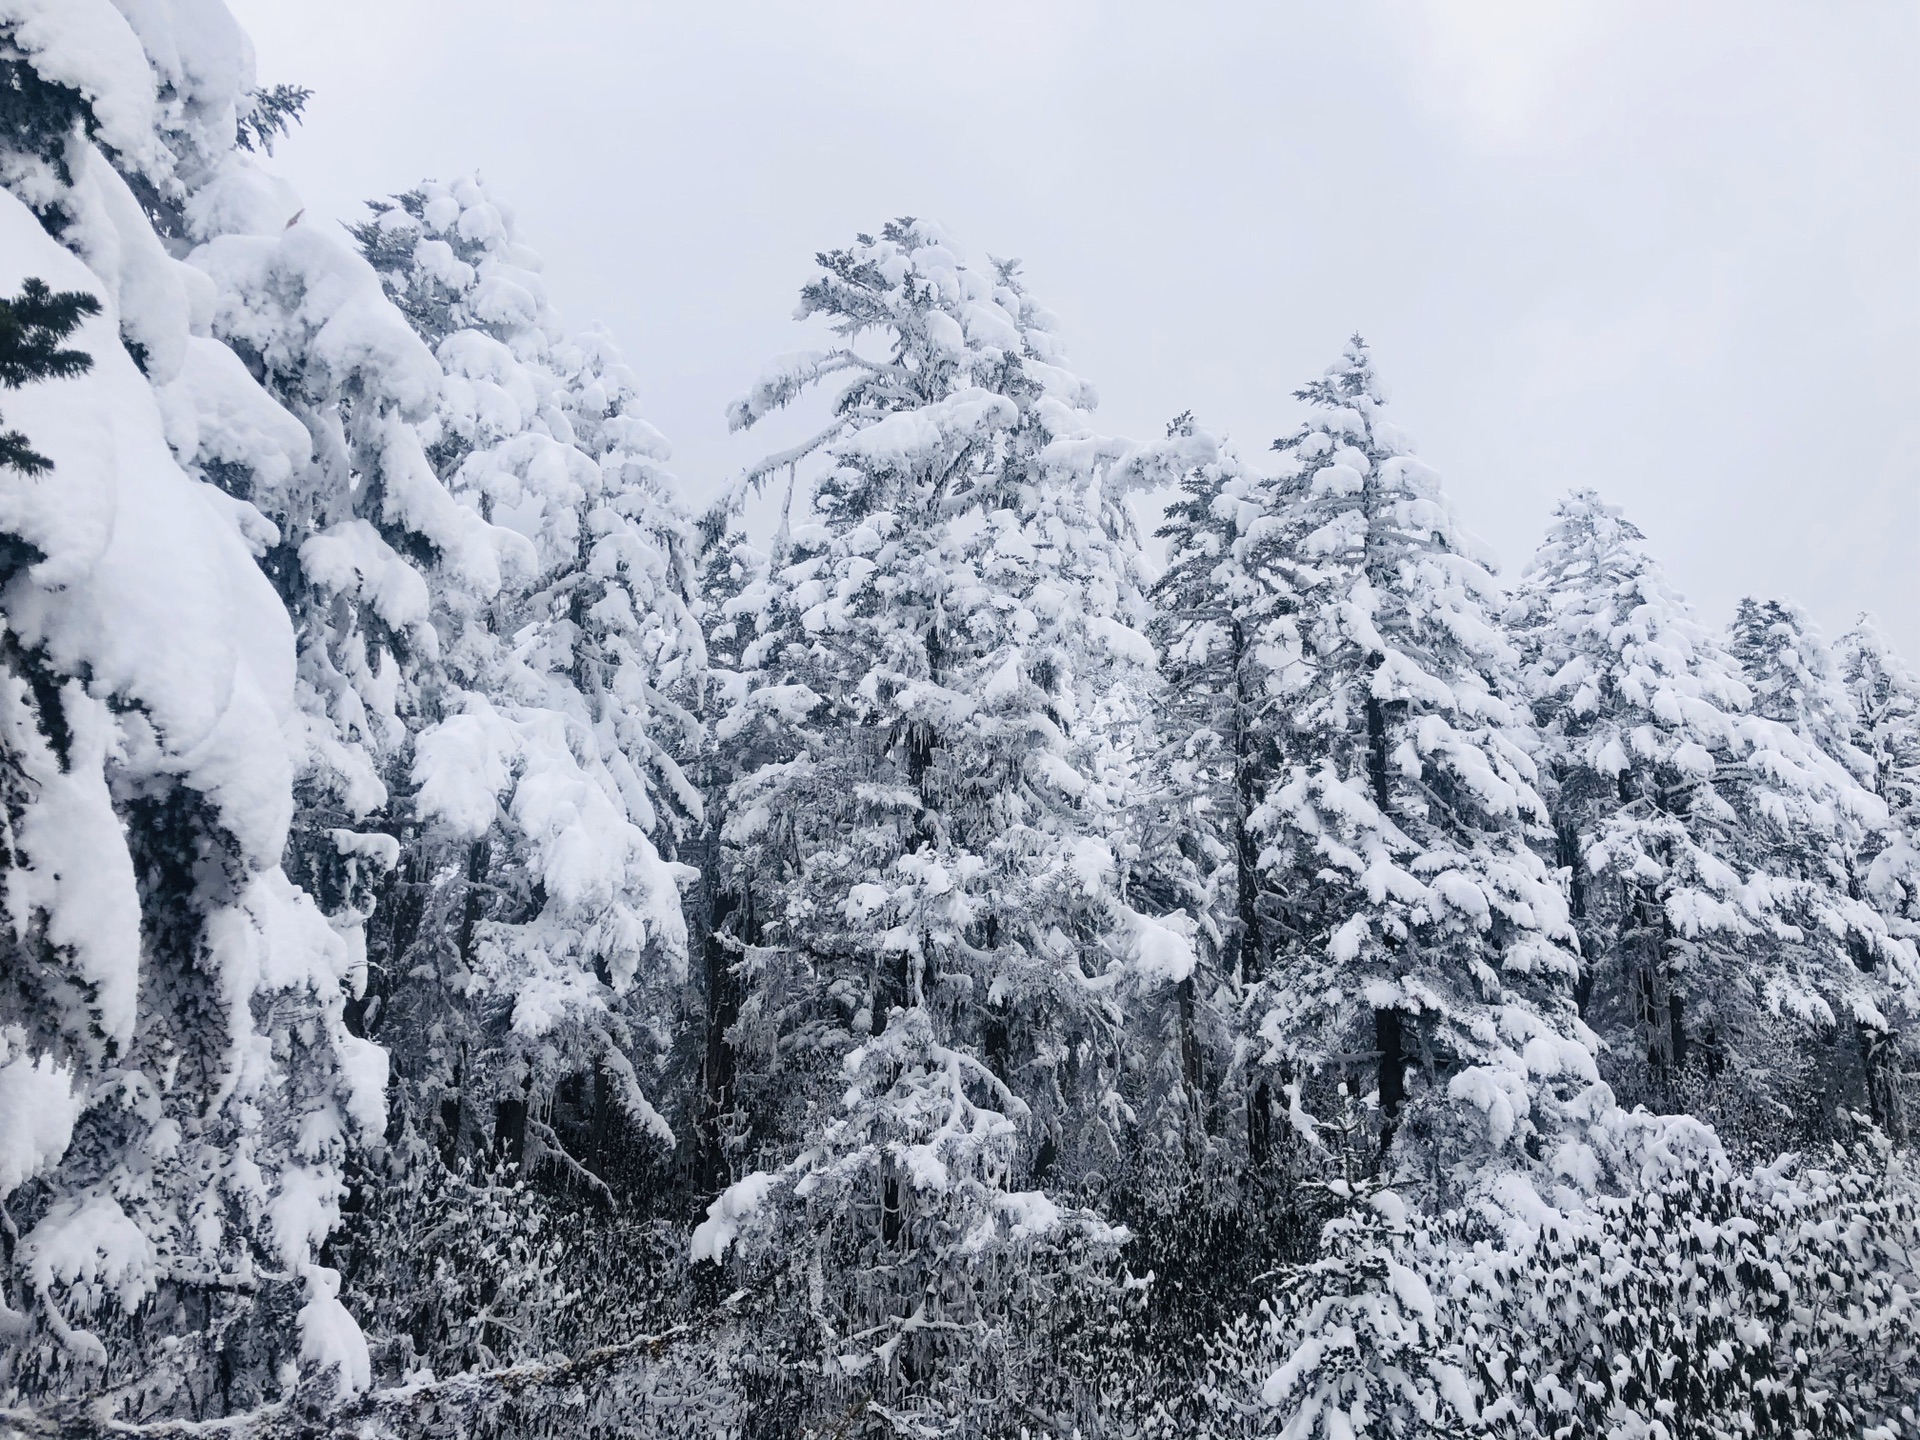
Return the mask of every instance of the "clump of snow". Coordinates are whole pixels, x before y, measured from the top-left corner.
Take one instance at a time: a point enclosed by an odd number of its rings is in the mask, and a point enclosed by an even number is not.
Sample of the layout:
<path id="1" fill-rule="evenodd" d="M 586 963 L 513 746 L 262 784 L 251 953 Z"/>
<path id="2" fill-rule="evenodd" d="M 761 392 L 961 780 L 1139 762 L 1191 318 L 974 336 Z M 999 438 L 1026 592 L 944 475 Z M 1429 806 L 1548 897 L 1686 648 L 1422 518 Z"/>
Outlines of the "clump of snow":
<path id="1" fill-rule="evenodd" d="M 85 1098 L 74 1090 L 72 1072 L 45 1055 L 33 1056 L 25 1052 L 23 1035 L 16 1029 L 0 1033 L 0 1203 L 15 1189 L 61 1158 L 70 1142 L 75 1121 L 82 1111 Z"/>
<path id="2" fill-rule="evenodd" d="M 338 1298 L 341 1279 L 337 1270 L 312 1264 L 302 1267 L 307 1298 L 298 1315 L 301 1340 L 299 1355 L 301 1362 L 322 1373 L 331 1370 L 336 1373 L 338 1398 L 347 1399 L 371 1386 L 371 1363 L 367 1342 L 360 1328 Z"/>
<path id="3" fill-rule="evenodd" d="M 776 1178 L 772 1173 L 756 1171 L 729 1186 L 708 1208 L 706 1219 L 696 1226 L 691 1239 L 690 1258 L 695 1262 L 709 1260 L 719 1263 L 745 1227 L 758 1213 L 772 1191 Z"/>

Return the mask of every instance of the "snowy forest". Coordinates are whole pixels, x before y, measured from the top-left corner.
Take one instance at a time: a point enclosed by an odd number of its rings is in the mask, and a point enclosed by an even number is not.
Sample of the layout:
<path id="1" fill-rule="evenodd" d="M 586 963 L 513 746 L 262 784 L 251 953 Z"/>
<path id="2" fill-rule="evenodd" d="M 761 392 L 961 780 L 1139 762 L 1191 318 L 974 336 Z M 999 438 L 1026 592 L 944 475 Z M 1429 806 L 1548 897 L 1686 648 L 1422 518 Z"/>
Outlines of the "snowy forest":
<path id="1" fill-rule="evenodd" d="M 1244 454 L 1188 411 L 1144 439 L 1110 437 L 1018 265 L 967 251 L 930 219 L 884 216 L 815 257 L 788 356 L 742 356 L 733 430 L 805 414 L 820 428 L 737 476 L 678 476 L 611 335 L 555 313 L 506 203 L 474 179 L 428 180 L 346 217 L 309 213 L 270 160 L 308 95 L 257 80 L 251 45 L 219 0 L 0 0 L 0 1431 L 32 1436 L 680 1437 L 1920 1438 L 1920 1177 L 1910 1139 L 1920 1085 L 1920 682 L 1867 617 L 1828 637 L 1789 598 L 1755 595 L 1723 631 L 1689 607 L 1626 514 L 1591 490 L 1567 494 L 1530 559 L 1500 574 L 1415 449 L 1359 336 L 1273 404 L 1272 446 Z"/>

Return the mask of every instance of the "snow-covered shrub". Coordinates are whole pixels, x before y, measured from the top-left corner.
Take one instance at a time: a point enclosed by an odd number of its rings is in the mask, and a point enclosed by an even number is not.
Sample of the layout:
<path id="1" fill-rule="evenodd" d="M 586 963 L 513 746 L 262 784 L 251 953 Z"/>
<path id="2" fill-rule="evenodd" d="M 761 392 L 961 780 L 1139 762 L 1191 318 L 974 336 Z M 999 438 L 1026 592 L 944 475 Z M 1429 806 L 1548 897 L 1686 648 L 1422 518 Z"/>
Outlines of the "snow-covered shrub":
<path id="1" fill-rule="evenodd" d="M 1913 1323 L 1920 1197 L 1911 1161 L 1867 1144 L 1831 1157 L 1832 1169 L 1788 1158 L 1743 1174 L 1719 1165 L 1686 1167 L 1636 1194 L 1601 1201 L 1590 1215 L 1570 1215 L 1541 1227 L 1517 1246 L 1468 1245 L 1457 1228 L 1443 1251 L 1465 1359 L 1483 1399 L 1482 1422 L 1494 1434 L 1541 1437 L 1567 1433 L 1646 1434 L 1661 1423 L 1669 1434 L 1711 1436 L 1889 1436 L 1909 1433 L 1920 1401 L 1920 1347 Z"/>
<path id="2" fill-rule="evenodd" d="M 1345 1186 L 1351 1207 L 1327 1225 L 1325 1256 L 1287 1272 L 1260 1313 L 1221 1327 L 1193 1433 L 1223 1436 L 1470 1434 L 1540 1440 L 1560 1436 L 1905 1436 L 1920 1419 L 1920 1348 L 1913 1317 L 1920 1295 L 1920 1172 L 1881 1139 L 1811 1164 L 1792 1157 L 1742 1172 L 1715 1155 L 1673 1166 L 1627 1194 L 1599 1198 L 1583 1210 L 1542 1212 L 1529 1219 L 1477 1207 L 1436 1217 L 1413 1212 L 1373 1181 Z"/>
<path id="3" fill-rule="evenodd" d="M 863 1433 L 887 1434 L 887 1426 L 929 1433 L 982 1433 L 987 1405 L 1011 1419 L 1019 1395 L 1036 1414 L 1046 1401 L 1059 1321 L 1081 1288 L 1101 1288 L 1115 1247 L 1127 1239 L 1088 1210 L 1063 1207 L 1038 1190 L 1015 1190 L 1009 1185 L 1024 1105 L 974 1058 L 937 1042 L 925 1011 L 895 1009 L 879 1034 L 847 1055 L 843 1112 L 783 1171 L 752 1173 L 722 1192 L 692 1236 L 693 1259 L 721 1264 L 741 1287 L 726 1304 L 754 1338 L 738 1364 L 745 1395 L 766 1422 L 800 1428 L 842 1413 Z"/>

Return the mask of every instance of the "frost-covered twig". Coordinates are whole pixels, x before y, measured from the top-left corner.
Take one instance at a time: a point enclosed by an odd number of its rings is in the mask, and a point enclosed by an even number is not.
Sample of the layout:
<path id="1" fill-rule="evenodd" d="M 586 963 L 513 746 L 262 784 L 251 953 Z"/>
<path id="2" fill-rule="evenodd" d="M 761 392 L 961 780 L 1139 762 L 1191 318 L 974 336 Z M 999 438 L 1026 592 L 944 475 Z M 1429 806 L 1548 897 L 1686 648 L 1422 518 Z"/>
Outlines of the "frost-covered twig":
<path id="1" fill-rule="evenodd" d="M 530 1117 L 527 1122 L 528 1130 L 541 1142 L 541 1157 L 552 1159 L 566 1172 L 589 1187 L 604 1200 L 610 1209 L 618 1209 L 617 1199 L 605 1181 L 584 1166 L 568 1152 L 550 1125 Z"/>
<path id="2" fill-rule="evenodd" d="M 242 1414 L 204 1421 L 169 1420 L 144 1423 L 119 1420 L 104 1412 L 101 1396 L 41 1410 L 0 1410 L 0 1427 L 25 1437 L 58 1437 L 62 1440 L 103 1440 L 107 1437 L 135 1437 L 139 1440 L 291 1440 L 325 1434 L 361 1435 L 367 1422 L 392 1427 L 389 1434 L 425 1434 L 424 1421 L 444 1414 L 443 1406 L 461 1410 L 540 1389 L 560 1389 L 579 1384 L 631 1360 L 658 1358 L 670 1343 L 692 1334 L 692 1326 L 680 1324 L 665 1331 L 598 1348 L 574 1358 L 533 1362 L 371 1391 L 330 1409 L 312 1404 L 305 1389 L 291 1399 L 273 1402 Z"/>

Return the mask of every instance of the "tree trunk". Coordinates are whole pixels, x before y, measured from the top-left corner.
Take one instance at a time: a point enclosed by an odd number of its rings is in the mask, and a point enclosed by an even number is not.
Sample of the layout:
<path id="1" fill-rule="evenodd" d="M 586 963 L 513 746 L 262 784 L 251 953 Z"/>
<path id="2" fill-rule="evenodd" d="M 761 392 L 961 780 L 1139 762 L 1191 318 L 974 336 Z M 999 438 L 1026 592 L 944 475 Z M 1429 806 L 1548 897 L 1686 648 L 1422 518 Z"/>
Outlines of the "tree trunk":
<path id="1" fill-rule="evenodd" d="M 1898 1040 L 1892 1032 L 1873 1030 L 1856 1022 L 1856 1030 L 1865 1076 L 1869 1118 L 1895 1143 L 1904 1143 L 1908 1130 L 1900 1081 Z"/>
<path id="2" fill-rule="evenodd" d="M 1247 1132 L 1249 1163 L 1256 1170 L 1264 1168 L 1270 1159 L 1272 1151 L 1272 1104 L 1270 1086 L 1262 1079 L 1249 1097 L 1247 1112 Z"/>
<path id="3" fill-rule="evenodd" d="M 1259 979 L 1265 968 L 1266 951 L 1258 914 L 1258 844 L 1248 824 L 1256 793 L 1253 735 L 1244 683 L 1245 635 L 1237 620 L 1232 628 L 1234 691 L 1234 776 L 1235 790 L 1234 839 L 1236 870 L 1236 897 L 1239 932 L 1234 979 L 1242 985 Z"/>
<path id="4" fill-rule="evenodd" d="M 1196 1028 L 1195 984 L 1193 975 L 1189 974 L 1176 985 L 1176 994 L 1180 1032 L 1182 1078 L 1185 1091 L 1190 1125 L 1197 1134 L 1203 1122 L 1205 1103 L 1202 1091 L 1202 1056 Z"/>
<path id="5" fill-rule="evenodd" d="M 1368 771 L 1377 805 L 1383 814 L 1388 810 L 1390 800 L 1387 763 L 1387 742 L 1384 711 L 1380 701 L 1369 693 L 1365 703 L 1365 710 L 1368 732 Z"/>
<path id="6" fill-rule="evenodd" d="M 1405 1074 L 1406 1056 L 1403 1017 L 1399 1011 L 1391 1009 L 1377 1009 L 1374 1013 L 1377 1059 L 1377 1082 L 1382 1113 L 1387 1121 L 1389 1136 L 1406 1098 Z"/>
<path id="7" fill-rule="evenodd" d="M 739 1015 L 738 979 L 733 970 L 733 953 L 722 938 L 723 927 L 740 906 L 733 895 L 722 892 L 715 894 L 699 941 L 705 987 L 705 1045 L 702 1069 L 702 1109 L 696 1129 L 696 1183 L 704 1193 L 716 1194 L 729 1184 L 730 1175 L 725 1146 L 727 1120 L 733 1109 L 736 1085 L 736 1058 L 729 1034 Z M 751 926 L 750 896 L 741 918 Z"/>
<path id="8" fill-rule="evenodd" d="M 496 1158 L 517 1167 L 523 1164 L 528 1111 L 528 1103 L 524 1097 L 513 1097 L 498 1102 L 495 1112 L 494 1150 Z"/>
<path id="9" fill-rule="evenodd" d="M 1634 921 L 1629 952 L 1634 958 L 1633 992 L 1637 1025 L 1641 1033 L 1651 1091 L 1662 1102 L 1670 1101 L 1674 1092 L 1674 1074 L 1684 1042 L 1679 1011 L 1672 994 L 1666 945 L 1666 917 L 1656 898 L 1639 887 L 1633 887 L 1629 904 Z"/>

